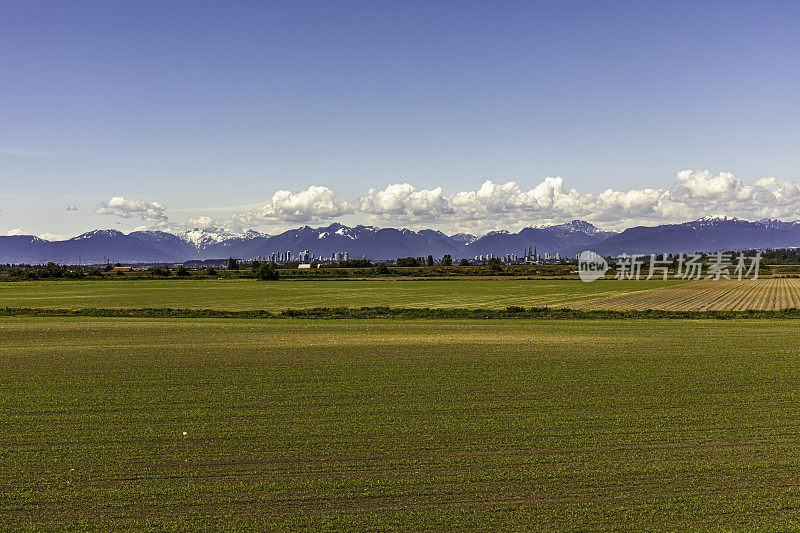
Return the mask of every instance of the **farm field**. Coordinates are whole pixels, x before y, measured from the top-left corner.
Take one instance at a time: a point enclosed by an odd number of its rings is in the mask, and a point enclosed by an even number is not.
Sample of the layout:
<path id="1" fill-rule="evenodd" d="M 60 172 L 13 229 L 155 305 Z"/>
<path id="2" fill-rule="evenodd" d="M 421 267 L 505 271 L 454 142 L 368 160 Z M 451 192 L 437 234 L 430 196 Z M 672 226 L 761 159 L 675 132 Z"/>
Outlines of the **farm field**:
<path id="1" fill-rule="evenodd" d="M 788 308 L 800 308 L 800 279 L 788 278 L 765 279 L 734 281 L 723 280 L 717 281 L 698 281 L 675 286 L 626 294 L 585 302 L 581 307 L 604 309 L 637 310 L 652 309 L 680 311 L 761 310 L 776 310 Z"/>
<path id="2" fill-rule="evenodd" d="M 771 320 L 701 321 L 526 321 L 514 320 L 390 321 L 62 319 L 0 318 L 0 409 L 0 523 L 9 528 L 180 529 L 425 529 L 579 530 L 794 529 L 800 527 L 800 373 L 799 322 Z"/>
<path id="3" fill-rule="evenodd" d="M 454 280 L 324 280 L 318 281 L 282 280 L 274 283 L 251 280 L 153 280 L 0 282 L 0 307 L 59 308 L 178 308 L 236 310 L 260 309 L 277 311 L 288 308 L 384 306 L 397 307 L 479 308 L 504 308 L 508 306 L 567 306 L 588 300 L 683 283 L 679 280 L 659 281 L 599 281 L 588 284 L 578 280 L 458 279 Z"/>

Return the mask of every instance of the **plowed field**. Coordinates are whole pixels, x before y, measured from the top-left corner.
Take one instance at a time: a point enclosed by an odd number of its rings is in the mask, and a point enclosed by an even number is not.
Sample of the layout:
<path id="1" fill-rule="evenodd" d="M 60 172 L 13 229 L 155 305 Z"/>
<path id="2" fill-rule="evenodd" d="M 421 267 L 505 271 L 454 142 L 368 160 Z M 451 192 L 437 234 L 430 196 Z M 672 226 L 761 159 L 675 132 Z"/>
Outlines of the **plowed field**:
<path id="1" fill-rule="evenodd" d="M 800 279 L 786 278 L 733 281 L 700 281 L 656 289 L 635 292 L 591 301 L 581 306 L 587 308 L 637 310 L 651 309 L 685 311 L 694 310 L 774 310 L 800 307 Z"/>

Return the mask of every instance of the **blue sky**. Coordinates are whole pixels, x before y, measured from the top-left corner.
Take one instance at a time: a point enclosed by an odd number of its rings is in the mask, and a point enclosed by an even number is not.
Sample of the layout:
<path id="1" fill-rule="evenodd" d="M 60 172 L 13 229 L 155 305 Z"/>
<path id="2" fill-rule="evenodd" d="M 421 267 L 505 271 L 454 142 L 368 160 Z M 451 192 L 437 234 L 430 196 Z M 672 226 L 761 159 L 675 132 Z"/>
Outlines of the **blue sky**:
<path id="1" fill-rule="evenodd" d="M 715 214 L 800 218 L 800 201 L 787 201 L 800 177 L 800 68 L 800 4 L 791 2 L 38 2 L 11 1 L 0 4 L 0 230 L 69 235 L 99 227 L 183 227 L 186 219 L 270 230 L 333 220 L 479 231 L 547 222 L 583 215 L 600 225 L 663 221 L 695 216 L 710 202 Z M 549 177 L 561 177 L 564 192 L 532 193 Z M 608 188 L 630 197 L 619 204 L 597 197 Z M 687 169 L 711 171 L 683 182 L 673 175 Z M 563 207 L 574 202 L 595 203 L 593 208 Z M 280 189 L 306 196 L 273 197 Z M 152 203 L 164 211 L 152 217 Z M 662 196 L 641 192 L 657 188 Z"/>

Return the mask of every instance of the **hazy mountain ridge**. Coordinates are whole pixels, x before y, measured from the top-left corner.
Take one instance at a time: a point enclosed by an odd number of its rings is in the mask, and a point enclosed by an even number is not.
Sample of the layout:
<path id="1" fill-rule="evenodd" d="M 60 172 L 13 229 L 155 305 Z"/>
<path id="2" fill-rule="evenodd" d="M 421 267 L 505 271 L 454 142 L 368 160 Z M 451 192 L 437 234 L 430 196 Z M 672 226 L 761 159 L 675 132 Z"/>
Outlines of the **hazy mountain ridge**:
<path id="1" fill-rule="evenodd" d="M 587 248 L 606 254 L 637 254 L 709 251 L 725 249 L 800 247 L 800 223 L 766 219 L 753 222 L 726 217 L 706 217 L 695 221 L 647 227 L 641 226 L 629 228 L 619 233 L 600 230 L 588 222 L 577 220 L 558 225 L 527 227 L 518 232 L 494 231 L 479 237 L 468 234 L 447 235 L 441 231 L 425 229 L 419 231 L 358 225 L 351 227 L 336 223 L 316 228 L 303 226 L 273 236 L 251 230 L 242 234 L 235 234 L 222 228 L 196 229 L 180 234 L 157 231 L 136 231 L 126 234 L 116 230 L 94 230 L 63 241 L 48 241 L 29 235 L 0 237 L 0 263 L 40 263 L 51 261 L 62 263 L 102 263 L 106 261 L 128 263 L 173 263 L 193 259 L 269 257 L 271 253 L 288 251 L 294 255 L 303 250 L 327 257 L 333 252 L 348 252 L 351 258 L 391 259 L 396 257 L 450 254 L 455 258 L 492 254 L 499 256 L 511 253 L 521 256 L 532 246 L 540 254 L 547 252 L 571 256 Z"/>
<path id="2" fill-rule="evenodd" d="M 748 249 L 788 248 L 800 246 L 800 222 L 785 222 L 776 220 L 764 219 L 754 222 L 734 218 L 718 217 L 707 217 L 695 221 L 651 227 L 641 226 L 627 229 L 603 240 L 595 250 L 601 254 L 612 255 L 623 254 L 677 253 L 684 252 Z"/>

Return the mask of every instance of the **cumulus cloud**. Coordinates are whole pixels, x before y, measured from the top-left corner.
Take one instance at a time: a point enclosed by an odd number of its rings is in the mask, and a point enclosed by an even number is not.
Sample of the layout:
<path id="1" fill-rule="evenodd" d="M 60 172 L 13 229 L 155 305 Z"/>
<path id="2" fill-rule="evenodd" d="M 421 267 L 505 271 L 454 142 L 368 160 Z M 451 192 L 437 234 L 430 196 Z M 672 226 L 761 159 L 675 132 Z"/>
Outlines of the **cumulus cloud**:
<path id="1" fill-rule="evenodd" d="M 437 187 L 431 190 L 419 190 L 407 183 L 390 185 L 382 191 L 370 189 L 366 197 L 360 198 L 357 204 L 359 212 L 376 219 L 390 220 L 395 219 L 410 222 L 433 220 L 445 215 L 453 215 L 453 210 L 443 192 L 442 187 Z"/>
<path id="2" fill-rule="evenodd" d="M 78 210 L 76 206 L 74 205 L 70 205 L 65 209 L 68 211 L 76 211 Z"/>
<path id="3" fill-rule="evenodd" d="M 61 241 L 66 240 L 69 238 L 67 235 L 59 234 L 55 234 L 48 232 L 38 235 L 38 237 L 44 240 L 51 241 Z"/>
<path id="4" fill-rule="evenodd" d="M 497 183 L 491 180 L 484 181 L 479 188 L 446 194 L 442 187 L 420 189 L 408 183 L 396 183 L 381 189 L 371 189 L 364 195 L 351 202 L 340 200 L 334 191 L 324 186 L 313 186 L 299 192 L 280 190 L 262 207 L 224 219 L 201 216 L 189 219 L 178 225 L 184 229 L 222 227 L 236 229 L 320 223 L 351 214 L 360 221 L 373 224 L 418 228 L 426 226 L 477 232 L 495 229 L 518 229 L 525 226 L 559 223 L 575 219 L 583 219 L 608 229 L 620 229 L 636 225 L 650 225 L 691 220 L 712 214 L 750 219 L 773 218 L 791 221 L 800 218 L 800 183 L 773 177 L 765 177 L 748 184 L 730 172 L 713 173 L 707 170 L 685 170 L 676 173 L 669 188 L 607 189 L 599 193 L 581 192 L 567 186 L 561 177 L 547 177 L 531 188 L 525 188 L 515 181 Z M 150 220 L 167 220 L 160 205 L 142 202 L 128 207 L 129 199 L 113 198 L 102 209 Z"/>
<path id="5" fill-rule="evenodd" d="M 65 240 L 69 238 L 67 235 L 55 234 L 47 232 L 42 234 L 38 235 L 38 237 L 44 240 L 51 241 L 56 241 Z M 5 235 L 8 236 L 27 236 L 32 234 L 30 233 L 26 232 L 19 228 L 15 228 L 8 231 Z"/>
<path id="6" fill-rule="evenodd" d="M 136 217 L 146 222 L 155 223 L 159 225 L 166 225 L 168 218 L 166 214 L 166 208 L 158 202 L 150 202 L 118 196 L 115 196 L 105 202 L 101 203 L 94 213 L 99 214 L 116 216 L 122 218 L 132 218 Z"/>
<path id="7" fill-rule="evenodd" d="M 566 187 L 561 177 L 548 177 L 527 191 L 516 182 L 496 183 L 487 179 L 478 190 L 457 192 L 448 196 L 443 194 L 441 188 L 419 190 L 407 183 L 390 185 L 384 190 L 372 189 L 357 202 L 358 209 L 369 221 L 418 226 L 423 223 L 450 222 L 454 227 L 475 230 L 522 227 L 528 225 L 556 223 L 578 218 L 585 219 L 611 229 L 617 229 L 638 224 L 654 224 L 684 221 L 705 216 L 712 213 L 749 219 L 769 218 L 794 219 L 800 217 L 800 184 L 772 177 L 761 178 L 750 185 L 729 172 L 713 174 L 709 171 L 684 170 L 675 174 L 673 185 L 669 189 L 651 188 L 620 190 L 608 189 L 598 194 L 584 193 Z"/>
<path id="8" fill-rule="evenodd" d="M 495 227 L 517 226 L 550 221 L 555 218 L 574 217 L 579 213 L 585 214 L 585 208 L 592 200 L 591 195 L 579 193 L 573 189 L 564 189 L 562 178 L 547 178 L 530 190 L 523 190 L 516 182 L 496 183 L 487 179 L 478 190 L 458 192 L 449 196 L 444 195 L 441 187 L 429 190 L 418 190 L 410 184 L 394 184 L 381 191 L 372 189 L 359 202 L 360 211 L 371 222 L 418 225 L 428 223 L 452 222 L 455 226 L 466 229 L 483 229 Z"/>
<path id="9" fill-rule="evenodd" d="M 199 216 L 199 217 L 187 219 L 181 223 L 181 226 L 187 229 L 192 229 L 196 228 L 201 229 L 207 229 L 219 226 L 220 222 L 210 217 L 206 216 Z"/>
<path id="10" fill-rule="evenodd" d="M 312 186 L 307 189 L 296 193 L 286 190 L 278 190 L 272 197 L 271 201 L 259 208 L 245 213 L 237 214 L 224 221 L 224 225 L 236 228 L 266 226 L 287 223 L 299 224 L 318 223 L 338 217 L 353 212 L 353 208 L 349 203 L 338 200 L 335 192 L 327 187 L 321 186 Z M 209 224 L 213 223 L 209 217 L 198 217 L 204 220 L 208 219 Z"/>
<path id="11" fill-rule="evenodd" d="M 672 190 L 665 192 L 663 203 L 665 212 L 674 209 L 691 217 L 711 213 L 722 213 L 726 215 L 752 219 L 764 218 L 795 219 L 800 215 L 800 184 L 792 181 L 770 177 L 761 178 L 748 186 L 739 178 L 730 173 L 725 172 L 714 175 L 708 171 L 695 171 L 688 170 L 676 173 L 676 185 Z"/>

